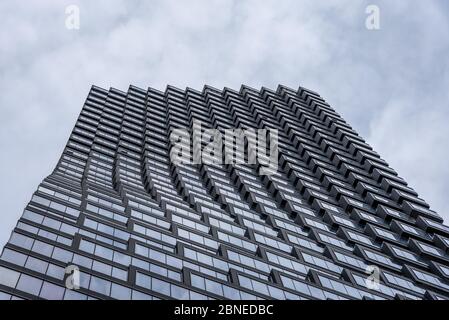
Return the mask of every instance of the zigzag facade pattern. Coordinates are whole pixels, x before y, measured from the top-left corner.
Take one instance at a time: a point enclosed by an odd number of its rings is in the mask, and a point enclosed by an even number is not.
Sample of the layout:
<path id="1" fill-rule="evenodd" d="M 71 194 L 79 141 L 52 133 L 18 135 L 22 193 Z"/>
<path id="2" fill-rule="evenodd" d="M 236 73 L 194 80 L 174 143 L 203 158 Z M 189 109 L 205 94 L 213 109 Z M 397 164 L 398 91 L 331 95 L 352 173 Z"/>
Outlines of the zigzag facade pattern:
<path id="1" fill-rule="evenodd" d="M 297 91 L 280 85 L 275 91 L 263 87 L 260 91 L 243 85 L 239 91 L 227 88 L 220 90 L 206 85 L 202 91 L 191 89 L 182 90 L 169 86 L 162 92 L 151 88 L 144 90 L 130 85 L 127 93 L 116 89 L 106 90 L 93 86 L 56 168 L 39 186 L 26 207 L 0 257 L 0 299 L 254 299 L 307 299 L 447 299 L 449 295 L 449 228 L 429 206 L 317 93 L 301 87 Z M 257 165 L 206 164 L 174 165 L 170 160 L 170 134 L 175 128 L 192 127 L 194 121 L 201 121 L 203 128 L 224 129 L 241 128 L 279 129 L 279 168 L 275 174 L 262 176 L 257 173 Z M 80 288 L 72 290 L 66 287 L 68 265 L 80 269 Z M 367 285 L 367 272 L 373 266 L 378 270 L 380 283 L 373 287 Z"/>

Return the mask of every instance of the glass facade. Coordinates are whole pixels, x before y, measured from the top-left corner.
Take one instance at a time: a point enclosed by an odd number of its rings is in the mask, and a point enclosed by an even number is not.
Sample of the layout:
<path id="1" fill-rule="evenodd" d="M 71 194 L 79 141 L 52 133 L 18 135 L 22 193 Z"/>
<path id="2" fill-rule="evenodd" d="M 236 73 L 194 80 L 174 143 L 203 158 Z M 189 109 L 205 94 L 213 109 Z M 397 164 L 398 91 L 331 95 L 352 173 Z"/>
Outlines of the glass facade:
<path id="1" fill-rule="evenodd" d="M 449 297 L 449 229 L 423 199 L 316 93 L 301 87 L 297 91 L 280 85 L 275 91 L 265 88 L 257 90 L 244 86 L 238 91 L 227 88 L 220 90 L 207 86 L 201 91 L 169 87 L 163 92 L 153 89 L 143 90 L 132 85 L 126 93 L 115 89 L 106 90 L 93 86 L 56 168 L 39 186 L 26 207 L 0 257 L 0 300 L 39 299 L 62 300 L 126 299 L 141 300 L 180 299 L 210 300 L 214 299 L 251 300 L 282 299 L 300 300 L 317 299 L 445 299 Z M 278 129 L 278 170 L 272 175 L 259 175 L 259 164 L 200 163 L 196 164 L 174 164 L 169 157 L 175 146 L 170 136 L 174 129 L 191 128 L 199 121 L 206 136 L 206 129 Z M 74 274 L 71 268 L 76 268 L 79 282 L 76 288 L 70 285 Z"/>

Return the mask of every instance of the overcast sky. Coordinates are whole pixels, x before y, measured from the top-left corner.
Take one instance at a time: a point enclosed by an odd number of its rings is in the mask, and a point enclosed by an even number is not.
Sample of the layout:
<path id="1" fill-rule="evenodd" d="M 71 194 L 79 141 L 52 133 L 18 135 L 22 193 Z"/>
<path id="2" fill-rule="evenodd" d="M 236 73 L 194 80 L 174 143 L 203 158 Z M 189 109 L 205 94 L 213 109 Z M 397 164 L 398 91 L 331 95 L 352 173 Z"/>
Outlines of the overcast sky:
<path id="1" fill-rule="evenodd" d="M 105 0 L 101 1 L 1 0 L 0 5 L 0 94 L 1 200 L 0 247 L 6 242 L 23 209 L 41 180 L 52 171 L 65 145 L 91 85 L 127 90 L 129 84 L 164 89 L 167 84 L 201 89 L 205 83 L 221 88 L 226 86 L 238 89 L 242 83 L 259 88 L 263 86 L 274 88 L 280 83 L 295 88 L 301 85 L 319 92 L 432 207 L 448 220 L 449 156 L 449 5 L 444 1 L 390 1 L 301 1 L 295 0 L 255 1 L 159 1 Z M 65 27 L 65 8 L 72 3 L 80 7 L 80 30 L 70 30 Z M 368 30 L 365 26 L 366 6 L 374 3 L 380 8 L 380 30 Z"/>

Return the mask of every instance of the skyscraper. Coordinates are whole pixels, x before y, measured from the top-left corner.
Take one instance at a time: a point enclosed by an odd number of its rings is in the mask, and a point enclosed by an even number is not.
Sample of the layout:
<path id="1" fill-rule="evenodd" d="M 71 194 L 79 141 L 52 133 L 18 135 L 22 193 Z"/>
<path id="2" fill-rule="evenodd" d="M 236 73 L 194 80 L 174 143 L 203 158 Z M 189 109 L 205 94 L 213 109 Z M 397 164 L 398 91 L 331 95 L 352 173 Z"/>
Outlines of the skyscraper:
<path id="1" fill-rule="evenodd" d="M 429 206 L 317 93 L 301 87 L 296 91 L 280 85 L 275 91 L 265 88 L 256 90 L 243 85 L 239 91 L 226 88 L 221 91 L 206 85 L 202 91 L 169 87 L 163 92 L 153 89 L 143 90 L 131 85 L 127 93 L 114 89 L 106 90 L 93 86 L 56 168 L 39 186 L 26 207 L 0 257 L 0 299 L 301 299 L 447 299 L 449 295 L 449 228 Z M 237 154 L 236 140 L 223 140 L 212 153 L 206 148 L 228 130 L 243 129 L 243 164 L 219 160 L 231 150 Z M 261 131 L 268 139 L 265 146 L 275 163 L 263 152 L 250 161 L 263 139 L 253 137 Z M 184 153 L 192 163 L 175 163 L 172 158 Z M 260 172 L 270 163 L 271 172 Z"/>

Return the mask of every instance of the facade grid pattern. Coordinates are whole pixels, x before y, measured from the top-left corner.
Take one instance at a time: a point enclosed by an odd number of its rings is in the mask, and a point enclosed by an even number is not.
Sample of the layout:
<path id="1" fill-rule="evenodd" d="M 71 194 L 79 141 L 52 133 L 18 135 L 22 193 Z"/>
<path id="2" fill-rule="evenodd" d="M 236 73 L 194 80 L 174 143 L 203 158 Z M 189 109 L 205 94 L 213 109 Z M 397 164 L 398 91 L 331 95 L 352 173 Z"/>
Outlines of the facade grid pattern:
<path id="1" fill-rule="evenodd" d="M 220 90 L 206 85 L 201 92 L 190 88 L 183 90 L 168 86 L 164 92 L 151 88 L 145 90 L 132 86 L 125 92 L 92 87 L 61 157 L 52 173 L 42 181 L 26 207 L 0 257 L 0 299 L 44 299 L 63 300 L 127 299 L 144 300 L 175 299 L 225 299 L 240 300 L 290 299 L 294 300 L 327 299 L 341 300 L 354 299 L 447 299 L 449 295 L 449 228 L 443 224 L 443 220 L 316 92 L 300 87 L 297 91 L 281 85 L 275 90 L 264 88 L 257 90 L 244 85 L 237 91 L 227 88 Z M 258 175 L 259 164 L 174 164 L 169 158 L 174 145 L 169 136 L 174 129 L 194 126 L 199 121 L 204 129 L 278 129 L 279 169 L 272 175 Z M 80 273 L 80 288 L 73 290 L 66 287 L 66 267 L 78 266 Z M 378 270 L 379 284 L 367 286 L 368 272 L 374 266 Z"/>

